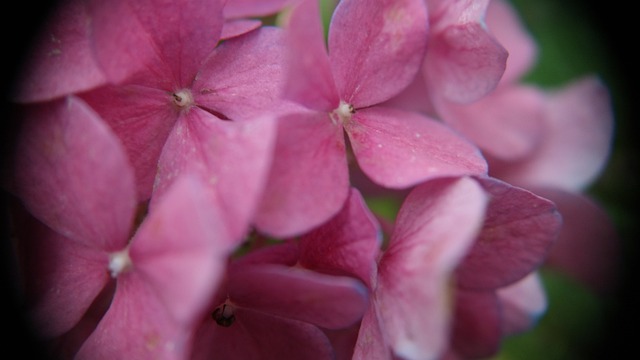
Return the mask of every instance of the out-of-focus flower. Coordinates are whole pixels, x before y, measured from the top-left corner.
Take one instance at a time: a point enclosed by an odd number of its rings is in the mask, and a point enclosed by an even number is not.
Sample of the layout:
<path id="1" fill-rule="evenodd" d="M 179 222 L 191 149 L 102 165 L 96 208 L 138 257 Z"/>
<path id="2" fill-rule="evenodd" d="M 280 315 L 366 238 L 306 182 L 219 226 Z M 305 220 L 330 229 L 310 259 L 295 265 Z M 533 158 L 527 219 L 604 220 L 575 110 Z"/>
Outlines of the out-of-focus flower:
<path id="1" fill-rule="evenodd" d="M 22 239 L 29 250 L 24 256 L 29 266 L 25 267 L 34 323 L 43 336 L 51 338 L 60 336 L 73 328 L 113 277 L 116 282 L 115 292 L 107 311 L 78 351 L 76 358 L 105 359 L 124 356 L 135 358 L 159 357 L 165 359 L 179 358 L 189 351 L 188 334 L 196 319 L 204 310 L 221 274 L 227 256 L 233 244 L 217 207 L 200 196 L 203 186 L 196 178 L 187 176 L 179 179 L 137 229 L 135 222 L 135 187 L 133 171 L 117 138 L 95 113 L 81 100 L 75 97 L 67 97 L 53 102 L 30 105 L 24 109 L 22 118 L 24 125 L 17 144 L 16 161 L 12 189 L 31 214 L 52 229 L 45 236 Z"/>

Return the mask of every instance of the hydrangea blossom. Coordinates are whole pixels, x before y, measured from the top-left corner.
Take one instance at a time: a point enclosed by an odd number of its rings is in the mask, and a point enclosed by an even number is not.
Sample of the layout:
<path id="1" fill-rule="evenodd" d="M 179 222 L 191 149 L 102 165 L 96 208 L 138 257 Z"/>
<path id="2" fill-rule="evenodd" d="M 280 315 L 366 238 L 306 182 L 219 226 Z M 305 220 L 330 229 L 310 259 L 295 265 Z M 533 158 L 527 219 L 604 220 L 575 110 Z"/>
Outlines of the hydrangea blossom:
<path id="1" fill-rule="evenodd" d="M 334 12 L 323 20 L 317 0 L 71 0 L 61 5 L 45 25 L 13 94 L 19 128 L 10 176 L 2 181 L 16 201 L 11 215 L 19 268 L 30 321 L 53 355 L 71 359 L 153 358 L 168 359 L 470 359 L 496 355 L 507 337 L 529 331 L 546 311 L 547 297 L 538 269 L 548 263 L 601 289 L 609 282 L 615 243 L 601 243 L 616 236 L 605 212 L 584 193 L 604 168 L 609 155 L 613 119 L 607 87 L 594 75 L 551 91 L 521 82 L 537 58 L 536 43 L 505 0 L 360 0 L 322 1 Z M 385 216 L 375 206 L 375 197 L 383 195 L 397 204 Z"/>

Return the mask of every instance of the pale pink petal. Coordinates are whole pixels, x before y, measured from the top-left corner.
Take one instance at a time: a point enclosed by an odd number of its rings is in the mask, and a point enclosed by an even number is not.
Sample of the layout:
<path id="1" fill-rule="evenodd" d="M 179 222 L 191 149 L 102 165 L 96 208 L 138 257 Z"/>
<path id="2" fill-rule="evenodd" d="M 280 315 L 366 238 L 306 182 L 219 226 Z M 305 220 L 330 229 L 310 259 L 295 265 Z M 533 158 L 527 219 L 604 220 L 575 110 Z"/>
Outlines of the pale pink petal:
<path id="1" fill-rule="evenodd" d="M 467 289 L 494 289 L 517 281 L 536 269 L 544 262 L 562 227 L 562 219 L 554 203 L 527 190 L 512 186 L 499 180 L 491 178 L 477 178 L 478 181 L 491 198 L 482 229 L 473 247 L 457 270 L 457 280 L 460 287 Z"/>
<path id="2" fill-rule="evenodd" d="M 68 1 L 59 4 L 55 11 L 43 26 L 27 57 L 27 62 L 22 69 L 14 99 L 19 102 L 26 102 L 43 101 L 93 88 L 105 83 L 106 79 L 104 75 L 94 59 L 89 38 L 89 24 L 86 6 L 84 1 Z"/>
<path id="3" fill-rule="evenodd" d="M 386 0 L 373 3 L 365 0 L 349 0 L 339 2 L 332 17 L 328 38 L 328 45 L 332 70 L 341 99 L 358 108 L 373 105 L 387 100 L 408 86 L 418 72 L 423 61 L 427 43 L 428 29 L 427 11 L 423 0 Z"/>
<path id="4" fill-rule="evenodd" d="M 392 355 L 389 343 L 385 339 L 382 329 L 384 325 L 380 323 L 380 319 L 377 313 L 378 309 L 375 305 L 375 302 L 372 302 L 362 319 L 359 332 L 352 359 L 355 360 L 391 360 L 395 358 Z"/>
<path id="5" fill-rule="evenodd" d="M 544 95 L 540 90 L 527 86 L 514 86 L 502 86 L 478 101 L 470 104 L 460 104 L 440 99 L 437 105 L 438 112 L 443 120 L 468 138 L 487 154 L 501 160 L 512 161 L 528 156 L 535 150 L 542 140 L 544 129 L 543 119 L 544 113 Z"/>
<path id="6" fill-rule="evenodd" d="M 228 0 L 224 8 L 224 15 L 226 19 L 246 17 L 261 17 L 274 14 L 284 9 L 285 7 L 295 3 L 300 0 Z"/>
<path id="7" fill-rule="evenodd" d="M 223 216 L 234 241 L 241 241 L 252 221 L 266 183 L 273 152 L 273 144 L 275 140 L 276 124 L 271 118 L 258 118 L 245 122 L 225 121 L 197 108 L 190 108 L 188 112 L 180 117 L 165 146 L 158 163 L 158 173 L 150 206 L 152 207 L 162 198 L 177 176 L 186 172 L 195 172 L 207 185 L 202 196 L 211 198 L 214 202 L 219 202 L 224 210 Z"/>
<path id="8" fill-rule="evenodd" d="M 160 201 L 150 211 L 131 242 L 130 255 L 134 271 L 141 275 L 157 295 L 165 308 L 165 312 L 181 324 L 190 324 L 208 304 L 210 298 L 217 287 L 226 266 L 227 257 L 233 249 L 231 240 L 219 206 L 203 196 L 205 185 L 195 177 L 185 175 L 177 179 Z"/>
<path id="9" fill-rule="evenodd" d="M 582 190 L 597 178 L 606 164 L 611 150 L 613 130 L 613 111 L 609 92 L 603 83 L 596 77 L 586 77 L 568 84 L 563 88 L 549 94 L 545 111 L 545 128 L 544 141 L 528 161 L 519 162 L 493 175 L 516 185 L 527 187 L 532 186 L 556 187 L 570 191 Z"/>
<path id="10" fill-rule="evenodd" d="M 220 37 L 220 40 L 225 40 L 242 35 L 258 28 L 262 25 L 262 21 L 258 20 L 250 19 L 238 19 L 236 20 L 225 20 Z"/>
<path id="11" fill-rule="evenodd" d="M 136 201 L 133 172 L 121 144 L 96 113 L 77 97 L 67 97 L 53 102 L 28 105 L 21 116 L 22 129 L 17 140 L 13 190 L 33 215 L 59 233 L 93 248 L 108 250 L 119 249 L 126 244 L 133 219 Z"/>
<path id="12" fill-rule="evenodd" d="M 118 278 L 118 282 L 111 306 L 102 319 L 92 334 L 81 347 L 75 358 L 79 360 L 107 360 L 123 358 L 132 359 L 184 359 L 189 349 L 187 342 L 187 329 L 174 319 L 171 314 L 156 295 L 156 290 L 149 287 L 143 276 L 135 272 L 125 273 Z"/>
<path id="13" fill-rule="evenodd" d="M 178 109 L 173 106 L 171 93 L 146 87 L 131 85 L 133 86 L 106 86 L 80 95 L 109 125 L 119 138 L 125 148 L 129 159 L 135 171 L 136 184 L 139 201 L 147 200 L 150 196 L 157 170 L 158 160 L 162 148 L 178 116 Z"/>
<path id="14" fill-rule="evenodd" d="M 455 1 L 443 0 L 426 0 L 427 5 L 429 12 L 429 20 L 432 25 L 432 31 L 441 31 L 447 27 L 452 25 L 470 23 L 481 23 L 484 19 L 487 8 L 491 0 L 459 0 Z"/>
<path id="15" fill-rule="evenodd" d="M 500 347 L 502 338 L 501 317 L 501 308 L 496 293 L 492 291 L 483 292 L 479 291 L 473 291 L 457 290 L 455 297 L 455 309 L 454 322 L 452 336 L 452 344 L 456 352 L 465 358 L 487 358 L 496 354 Z"/>
<path id="16" fill-rule="evenodd" d="M 477 100 L 484 96 L 496 87 L 505 70 L 507 56 L 507 52 L 485 29 L 480 23 L 470 22 L 450 26 L 430 36 L 429 49 L 426 56 L 424 76 L 430 93 L 458 103 L 469 103 Z"/>
<path id="17" fill-rule="evenodd" d="M 396 188 L 405 188 L 436 177 L 483 174 L 487 171 L 486 162 L 476 147 L 459 135 L 440 123 L 415 113 L 379 107 L 358 110 L 345 125 L 356 158 L 360 167 L 373 181 L 385 187 Z"/>
<path id="18" fill-rule="evenodd" d="M 551 268 L 571 277 L 599 293 L 606 293 L 618 288 L 620 283 L 622 251 L 621 242 L 613 221 L 603 205 L 594 199 L 582 194 L 567 192 L 557 189 L 544 189 L 536 188 L 536 193 L 542 195 L 555 202 L 563 218 L 563 225 L 558 239 L 550 252 L 547 263 Z"/>
<path id="19" fill-rule="evenodd" d="M 482 224 L 487 200 L 487 196 L 477 183 L 468 178 L 432 180 L 415 188 L 406 199 L 399 212 L 389 247 L 380 260 L 378 286 L 375 290 L 376 305 L 379 309 L 385 335 L 389 340 L 397 356 L 413 359 L 424 358 L 435 358 L 446 350 L 451 323 L 452 305 L 443 294 L 448 292 L 453 271 L 470 248 Z"/>
<path id="20" fill-rule="evenodd" d="M 286 82 L 283 91 L 283 97 L 290 100 L 301 104 L 309 108 L 321 111 L 331 111 L 339 105 L 339 96 L 335 85 L 324 39 L 324 32 L 318 2 L 312 1 L 303 1 L 292 10 L 286 25 L 288 63 L 287 64 Z"/>
<path id="21" fill-rule="evenodd" d="M 521 280 L 507 287 L 498 289 L 497 294 L 502 307 L 503 329 L 504 336 L 509 336 L 522 333 L 531 329 L 545 312 L 547 308 L 547 299 L 544 287 L 538 272 L 534 272 Z"/>
<path id="22" fill-rule="evenodd" d="M 300 254 L 299 265 L 320 272 L 339 275 L 355 276 L 369 286 L 371 279 L 376 270 L 375 263 L 377 259 L 381 242 L 381 234 L 378 223 L 364 201 L 358 189 L 352 188 L 349 197 L 340 213 L 326 223 L 299 238 Z"/>
<path id="23" fill-rule="evenodd" d="M 290 115 L 279 119 L 277 139 L 271 172 L 257 216 L 256 223 L 259 230 L 275 236 L 286 237 L 303 233 L 326 221 L 340 210 L 347 198 L 349 190 L 349 183 L 345 144 L 342 128 L 338 126 L 333 126 L 327 114 L 310 112 Z"/>
<path id="24" fill-rule="evenodd" d="M 435 111 L 426 87 L 426 83 L 421 75 L 415 77 L 413 81 L 401 92 L 387 101 L 380 104 L 381 106 L 398 108 L 409 111 L 413 111 L 427 115 L 431 115 L 435 114 Z"/>
<path id="25" fill-rule="evenodd" d="M 321 360 L 333 358 L 333 351 L 327 338 L 318 327 L 304 322 L 285 317 L 275 316 L 250 309 L 237 308 L 235 314 L 236 319 L 232 325 L 228 327 L 220 326 L 210 317 L 204 321 L 197 331 L 191 359 L 196 360 L 223 359 L 302 360 Z"/>
<path id="26" fill-rule="evenodd" d="M 223 24 L 222 9 L 225 1 L 217 0 L 173 1 L 147 0 L 132 2 L 123 0 L 105 1 L 92 1 L 89 8 L 92 16 L 94 47 L 97 58 L 111 81 L 119 82 L 140 71 L 145 73 L 144 80 L 138 78 L 146 84 L 165 89 L 169 86 L 185 86 L 191 83 L 202 63 L 217 44 Z"/>
<path id="27" fill-rule="evenodd" d="M 509 55 L 507 59 L 506 68 L 501 80 L 501 84 L 514 82 L 518 80 L 533 68 L 537 60 L 538 51 L 537 44 L 520 18 L 520 16 L 510 1 L 500 0 L 491 0 L 486 10 L 486 15 L 485 19 L 487 26 L 500 44 L 508 51 Z"/>
<path id="28" fill-rule="evenodd" d="M 368 303 L 368 294 L 366 288 L 360 281 L 349 277 L 325 275 L 310 270 L 272 265 L 257 265 L 255 266 L 241 266 L 233 267 L 229 272 L 228 295 L 235 305 L 241 308 L 248 308 L 277 316 L 308 322 L 324 328 L 334 329 L 347 327 L 359 321 L 363 315 Z"/>
<path id="29" fill-rule="evenodd" d="M 110 279 L 107 271 L 108 259 L 107 253 L 99 249 L 89 247 L 61 236 L 38 222 L 34 221 L 28 223 L 27 234 L 20 243 L 21 251 L 25 252 L 22 265 L 25 273 L 25 291 L 28 301 L 29 316 L 38 332 L 38 335 L 48 339 L 60 335 L 74 327 L 80 320 L 91 304 Z"/>

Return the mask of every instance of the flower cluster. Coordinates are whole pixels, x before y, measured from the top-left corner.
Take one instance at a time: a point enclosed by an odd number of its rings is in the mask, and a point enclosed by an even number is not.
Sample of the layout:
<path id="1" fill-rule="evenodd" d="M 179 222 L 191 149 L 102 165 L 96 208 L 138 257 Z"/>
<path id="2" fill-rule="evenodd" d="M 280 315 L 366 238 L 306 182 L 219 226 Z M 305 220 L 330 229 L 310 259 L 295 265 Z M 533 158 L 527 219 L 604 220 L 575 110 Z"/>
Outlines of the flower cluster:
<path id="1" fill-rule="evenodd" d="M 577 232 L 562 219 L 597 208 L 583 193 L 606 163 L 612 134 L 612 116 L 606 87 L 594 75 L 552 91 L 524 84 L 521 79 L 535 63 L 537 47 L 506 0 L 347 0 L 321 2 L 332 14 L 324 21 L 317 0 L 73 0 L 63 3 L 45 25 L 14 95 L 20 127 L 12 172 L 6 186 L 19 201 L 12 215 L 29 315 L 51 352 L 65 359 L 457 359 L 486 357 L 497 353 L 504 338 L 530 329 L 547 306 L 538 271 L 558 248 L 580 246 Z M 373 199 L 392 199 L 391 216 L 373 210 Z M 560 207 L 581 201 L 591 205 L 566 213 Z M 571 262 L 557 253 L 558 266 Z"/>

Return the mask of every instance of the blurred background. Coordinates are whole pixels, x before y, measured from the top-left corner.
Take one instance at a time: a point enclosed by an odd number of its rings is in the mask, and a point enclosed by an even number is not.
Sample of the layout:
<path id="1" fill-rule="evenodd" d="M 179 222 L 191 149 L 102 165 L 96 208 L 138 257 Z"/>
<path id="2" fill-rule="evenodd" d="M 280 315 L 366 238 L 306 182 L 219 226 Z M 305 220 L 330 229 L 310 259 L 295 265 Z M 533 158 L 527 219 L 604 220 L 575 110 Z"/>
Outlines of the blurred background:
<path id="1" fill-rule="evenodd" d="M 633 331 L 640 322 L 639 269 L 638 233 L 640 218 L 638 142 L 636 121 L 638 117 L 637 78 L 633 63 L 638 42 L 637 20 L 632 18 L 633 11 L 624 8 L 618 3 L 570 0 L 511 0 L 540 47 L 538 64 L 526 78 L 526 82 L 553 88 L 588 74 L 597 74 L 610 89 L 615 119 L 614 143 L 609 163 L 599 179 L 588 190 L 588 194 L 602 205 L 614 222 L 620 243 L 620 260 L 617 267 L 617 278 L 611 292 L 597 293 L 561 273 L 545 268 L 542 273 L 549 300 L 549 309 L 531 332 L 506 340 L 503 351 L 492 360 L 530 359 L 561 360 L 626 358 L 628 352 L 634 353 L 636 337 Z M 12 2 L 12 9 L 6 8 L 2 11 L 2 91 L 2 155 L 11 147 L 12 132 L 6 121 L 10 109 L 7 99 L 26 48 L 51 7 L 58 4 L 52 0 L 34 2 Z M 2 298 L 4 309 L 0 318 L 3 334 L 1 342 L 3 351 L 8 354 L 15 350 L 22 354 L 19 358 L 40 358 L 38 344 L 30 341 L 29 332 L 20 318 L 21 300 L 13 298 L 14 278 L 8 243 L 2 241 Z M 6 239 L 6 213 L 2 206 L 2 240 Z"/>

